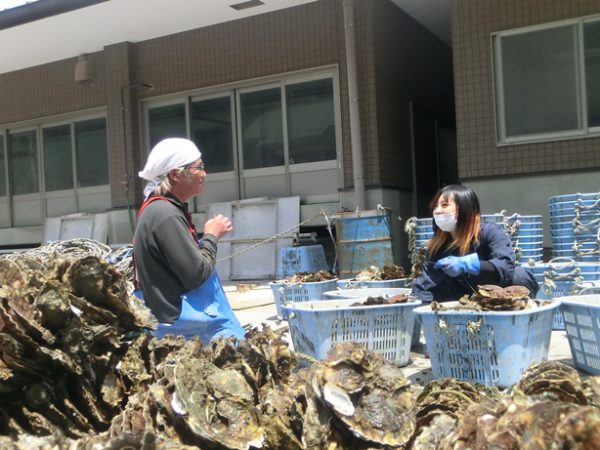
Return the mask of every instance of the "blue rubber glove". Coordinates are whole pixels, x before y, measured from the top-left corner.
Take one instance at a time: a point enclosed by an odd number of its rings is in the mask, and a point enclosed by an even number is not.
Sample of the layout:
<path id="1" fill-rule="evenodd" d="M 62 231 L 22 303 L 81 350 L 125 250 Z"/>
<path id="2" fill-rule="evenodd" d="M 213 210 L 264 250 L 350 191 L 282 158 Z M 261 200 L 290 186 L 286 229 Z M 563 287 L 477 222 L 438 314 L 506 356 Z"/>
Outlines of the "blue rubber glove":
<path id="1" fill-rule="evenodd" d="M 477 253 L 473 253 L 465 256 L 450 256 L 440 259 L 434 264 L 434 268 L 443 270 L 448 276 L 455 277 L 461 274 L 465 274 L 478 275 L 480 272 L 480 262 Z"/>

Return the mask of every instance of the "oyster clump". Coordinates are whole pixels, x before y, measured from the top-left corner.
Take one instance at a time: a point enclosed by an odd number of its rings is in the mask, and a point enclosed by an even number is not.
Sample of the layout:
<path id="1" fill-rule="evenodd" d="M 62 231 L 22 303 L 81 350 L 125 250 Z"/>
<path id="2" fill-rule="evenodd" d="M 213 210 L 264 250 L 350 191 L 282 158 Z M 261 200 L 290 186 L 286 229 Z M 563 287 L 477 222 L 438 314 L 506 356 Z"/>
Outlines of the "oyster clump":
<path id="1" fill-rule="evenodd" d="M 282 280 L 284 283 L 291 284 L 295 284 L 311 282 L 318 282 L 330 280 L 334 279 L 335 275 L 331 272 L 326 270 L 320 270 L 316 272 L 299 272 L 287 278 Z"/>
<path id="2" fill-rule="evenodd" d="M 406 277 L 405 271 L 403 267 L 392 264 L 388 264 L 380 268 L 376 266 L 371 266 L 367 268 L 362 270 L 356 275 L 355 280 L 358 281 L 380 281 L 400 279 Z"/>
<path id="3" fill-rule="evenodd" d="M 504 288 L 494 285 L 479 285 L 474 293 L 470 295 L 466 295 L 459 299 L 458 305 L 454 306 L 445 306 L 444 304 L 434 301 L 431 306 L 432 310 L 436 311 L 451 310 L 474 311 L 517 311 L 537 307 L 537 303 L 530 298 L 530 293 L 529 289 L 523 286 L 509 286 Z"/>
<path id="4" fill-rule="evenodd" d="M 329 353 L 326 361 L 313 364 L 311 371 L 307 393 L 313 412 L 324 425 L 334 422 L 339 424 L 338 431 L 343 435 L 348 433 L 365 442 L 395 447 L 403 445 L 409 441 L 415 429 L 415 400 L 410 387 L 410 383 L 399 368 L 388 363 L 378 354 L 368 351 L 359 344 L 348 342 L 336 345 Z M 307 443 L 311 441 L 312 433 L 307 429 L 303 440 Z M 332 429 L 329 435 L 337 439 L 337 433 Z"/>

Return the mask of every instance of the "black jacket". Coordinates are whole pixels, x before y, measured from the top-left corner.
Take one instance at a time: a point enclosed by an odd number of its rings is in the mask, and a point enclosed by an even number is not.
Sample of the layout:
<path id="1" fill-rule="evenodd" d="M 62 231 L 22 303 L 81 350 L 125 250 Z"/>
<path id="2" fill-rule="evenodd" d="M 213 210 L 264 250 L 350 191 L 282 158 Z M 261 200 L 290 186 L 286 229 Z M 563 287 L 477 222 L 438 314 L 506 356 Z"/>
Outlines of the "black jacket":
<path id="1" fill-rule="evenodd" d="M 465 294 L 472 294 L 478 285 L 487 284 L 494 284 L 504 287 L 516 284 L 530 288 L 532 299 L 538 293 L 539 287 L 533 276 L 523 268 L 515 265 L 515 254 L 509 238 L 500 225 L 490 223 L 482 223 L 481 228 L 479 245 L 472 244 L 469 253 L 477 253 L 480 260 L 481 271 L 477 276 L 462 274 L 455 278 L 450 277 L 441 270 L 433 267 L 436 261 L 450 255 L 459 256 L 458 249 L 449 250 L 445 248 L 439 251 L 434 258 L 426 260 L 421 275 L 414 280 L 412 286 L 412 294 L 423 301 L 448 301 L 457 300 Z"/>

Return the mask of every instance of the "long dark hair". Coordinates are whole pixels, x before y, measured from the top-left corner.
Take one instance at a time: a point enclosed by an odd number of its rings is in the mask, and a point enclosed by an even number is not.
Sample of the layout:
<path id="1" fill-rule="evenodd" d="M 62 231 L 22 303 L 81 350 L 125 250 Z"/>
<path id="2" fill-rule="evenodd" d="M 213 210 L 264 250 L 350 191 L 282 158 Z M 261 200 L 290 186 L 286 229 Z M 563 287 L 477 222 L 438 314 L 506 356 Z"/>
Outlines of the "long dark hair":
<path id="1" fill-rule="evenodd" d="M 445 186 L 438 191 L 429 205 L 432 214 L 440 198 L 448 199 L 453 198 L 457 206 L 458 213 L 457 218 L 457 226 L 454 240 L 450 233 L 443 231 L 436 226 L 433 220 L 434 234 L 428 245 L 429 252 L 432 257 L 450 241 L 448 248 L 458 248 L 460 255 L 465 255 L 469 250 L 472 243 L 478 244 L 480 231 L 480 218 L 481 214 L 479 200 L 475 193 L 469 188 L 465 186 L 456 184 Z"/>

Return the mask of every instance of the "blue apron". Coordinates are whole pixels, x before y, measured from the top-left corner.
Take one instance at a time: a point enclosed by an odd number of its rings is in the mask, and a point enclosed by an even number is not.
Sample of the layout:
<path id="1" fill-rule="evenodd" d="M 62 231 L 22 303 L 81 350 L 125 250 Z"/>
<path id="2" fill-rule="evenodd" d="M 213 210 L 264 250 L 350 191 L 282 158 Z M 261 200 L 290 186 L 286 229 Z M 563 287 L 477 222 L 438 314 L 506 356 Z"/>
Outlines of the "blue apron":
<path id="1" fill-rule="evenodd" d="M 184 293 L 180 296 L 182 303 L 180 317 L 172 324 L 159 324 L 154 334 L 159 339 L 168 334 L 181 335 L 188 339 L 197 335 L 206 346 L 213 338 L 233 336 L 239 340 L 244 339 L 245 333 L 230 305 L 224 291 L 216 270 L 200 287 Z"/>

